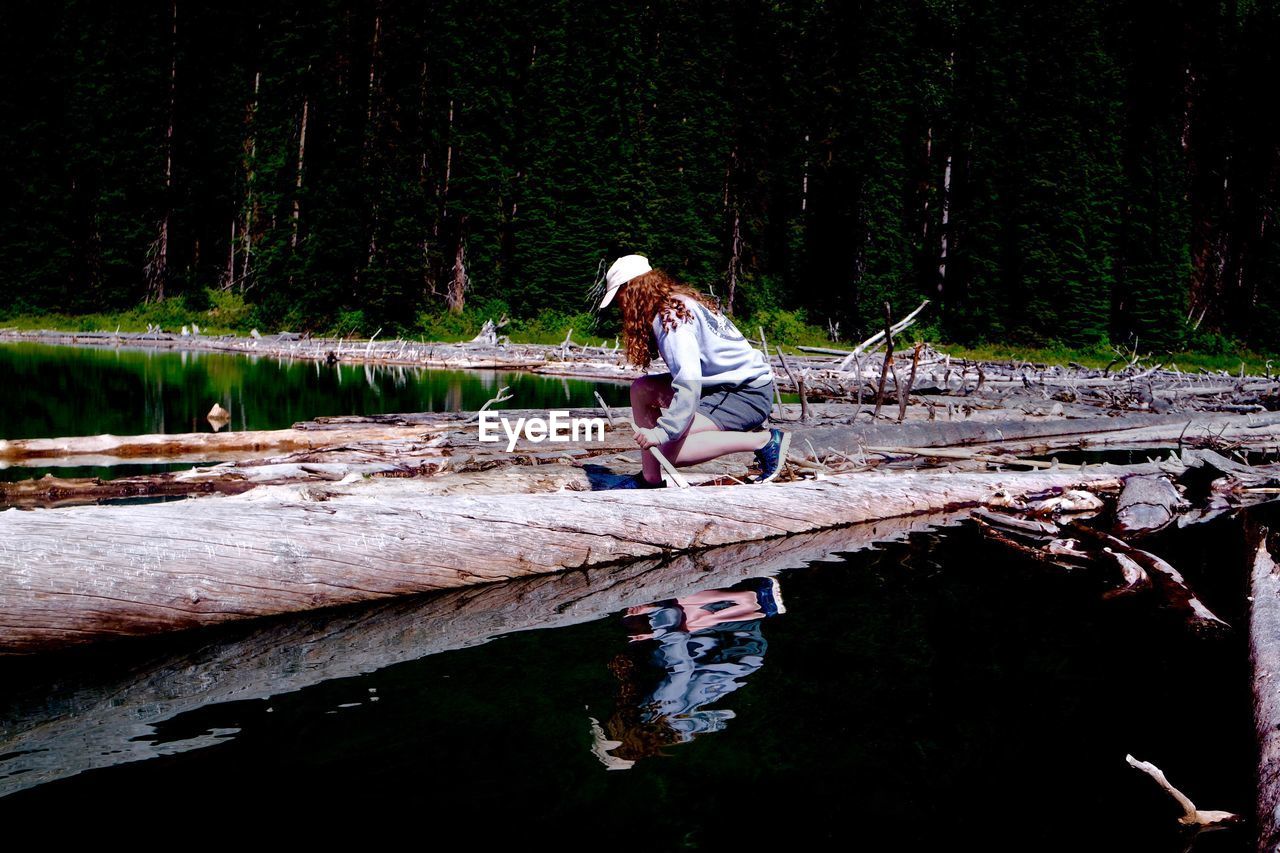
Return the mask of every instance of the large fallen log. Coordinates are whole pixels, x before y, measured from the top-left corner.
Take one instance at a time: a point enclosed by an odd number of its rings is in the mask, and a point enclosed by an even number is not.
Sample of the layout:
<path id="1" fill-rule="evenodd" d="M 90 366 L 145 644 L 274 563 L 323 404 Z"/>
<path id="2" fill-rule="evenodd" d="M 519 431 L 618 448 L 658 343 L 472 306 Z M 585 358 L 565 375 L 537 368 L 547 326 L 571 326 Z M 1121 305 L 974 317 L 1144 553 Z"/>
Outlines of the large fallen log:
<path id="1" fill-rule="evenodd" d="M 236 497 L 207 498 L 131 507 L 84 507 L 0 514 L 0 613 L 0 651 L 18 653 L 118 636 L 148 634 L 570 569 L 582 569 L 877 520 L 983 504 L 1007 495 L 1088 485 L 1117 487 L 1119 478 L 1136 470 L 1102 466 L 1084 472 L 857 474 L 780 485 L 540 494 L 424 496 L 416 480 L 365 480 L 350 495 L 318 501 L 291 487 L 268 487 Z"/>

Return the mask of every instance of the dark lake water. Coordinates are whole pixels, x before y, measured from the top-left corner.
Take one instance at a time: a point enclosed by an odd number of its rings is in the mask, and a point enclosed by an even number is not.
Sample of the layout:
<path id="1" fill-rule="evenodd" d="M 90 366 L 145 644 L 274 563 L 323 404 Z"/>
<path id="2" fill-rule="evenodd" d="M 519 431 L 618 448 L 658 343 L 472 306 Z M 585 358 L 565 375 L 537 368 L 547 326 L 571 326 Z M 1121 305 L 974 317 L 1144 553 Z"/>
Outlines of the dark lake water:
<path id="1" fill-rule="evenodd" d="M 108 434 L 213 432 L 206 415 L 216 402 L 231 414 L 225 430 L 279 429 L 321 416 L 476 410 L 506 385 L 514 396 L 504 407 L 559 408 L 597 405 L 592 392 L 598 390 L 610 405 L 629 405 L 626 383 L 587 381 L 499 371 L 440 371 L 342 363 L 332 366 L 309 361 L 192 351 L 56 346 L 23 343 L 0 345 L 0 382 L 4 385 L 6 405 L 0 408 L 0 439 Z M 64 476 L 118 476 L 185 467 L 148 465 L 107 468 L 12 468 L 0 471 L 1 479 L 19 479 L 51 472 Z"/>
<path id="2" fill-rule="evenodd" d="M 1254 760 L 1245 620 L 1245 551 L 1240 518 L 1223 518 L 1158 536 L 1148 547 L 1171 560 L 1234 632 L 1213 641 L 1189 636 L 1179 620 L 1146 601 L 1103 601 L 1098 578 L 1056 570 L 1012 556 L 965 525 L 934 530 L 921 521 L 909 535 L 868 548 L 872 536 L 858 528 L 826 533 L 790 561 L 759 572 L 750 559 L 710 557 L 694 571 L 671 565 L 559 575 L 429 597 L 256 622 L 26 659 L 0 659 L 0 812 L 15 825 L 92 828 L 173 825 L 216 838 L 255 814 L 308 836 L 332 826 L 359 827 L 377 839 L 379 829 L 410 822 L 429 842 L 514 850 L 539 843 L 570 850 L 936 849 L 1183 851 L 1174 801 L 1125 763 L 1126 753 L 1157 764 L 1202 807 L 1252 813 Z M 589 403 L 592 385 L 524 376 L 402 374 L 209 356 L 80 350 L 70 354 L 0 348 L 23 404 L 0 413 L 5 436 L 204 429 L 199 419 L 214 399 L 232 410 L 236 428 L 276 427 L 324 414 L 476 407 L 507 383 L 529 407 Z M 1197 851 L 1250 851 L 1252 834 L 1247 827 L 1200 836 Z M 1280 514 L 1251 510 L 1274 525 Z"/>
<path id="3" fill-rule="evenodd" d="M 481 846 L 550 836 L 567 849 L 737 849 L 766 842 L 806 849 L 936 850 L 978 832 L 982 849 L 1183 850 L 1172 800 L 1124 762 L 1126 752 L 1157 763 L 1202 806 L 1251 812 L 1253 749 L 1244 634 L 1210 642 L 1189 637 L 1176 620 L 1148 606 L 1102 601 L 1095 581 L 1013 559 L 965 527 L 793 566 L 770 580 L 748 578 L 566 624 L 555 597 L 492 621 L 493 639 L 476 646 L 494 612 L 455 600 L 348 611 L 334 623 L 277 620 L 253 633 L 242 627 L 0 666 L 13 698 L 0 715 L 8 732 L 44 727 L 44 733 L 9 739 L 9 747 L 47 750 L 0 758 L 0 812 L 33 819 L 71 809 L 82 818 L 111 817 L 140 802 L 159 815 L 226 798 L 281 807 L 414 815 Z M 1161 540 L 1211 608 L 1242 626 L 1240 525 L 1226 519 Z M 1203 835 L 1195 850 L 1251 850 L 1247 830 Z"/>

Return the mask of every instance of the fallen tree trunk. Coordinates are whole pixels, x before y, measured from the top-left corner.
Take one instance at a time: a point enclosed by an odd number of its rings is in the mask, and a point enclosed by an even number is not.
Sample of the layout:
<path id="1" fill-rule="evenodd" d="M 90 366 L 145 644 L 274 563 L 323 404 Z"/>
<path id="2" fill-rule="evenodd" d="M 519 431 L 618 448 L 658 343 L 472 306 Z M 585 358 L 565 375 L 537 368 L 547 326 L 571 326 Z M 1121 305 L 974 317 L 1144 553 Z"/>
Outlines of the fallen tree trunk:
<path id="1" fill-rule="evenodd" d="M 318 431 L 297 429 L 212 433 L 151 434 L 119 436 L 108 434 L 51 438 L 0 440 L 0 465 L 109 465 L 127 461 L 132 463 L 206 461 L 263 453 L 321 449 L 351 442 L 388 441 L 412 441 L 423 436 L 424 428 L 418 427 L 364 425 L 355 429 Z"/>
<path id="2" fill-rule="evenodd" d="M 308 500 L 289 487 L 268 487 L 240 496 L 125 507 L 79 507 L 28 513 L 0 512 L 0 549 L 7 569 L 0 575 L 0 649 L 13 654 L 117 636 L 147 634 L 570 569 L 580 569 L 875 520 L 984 504 L 998 496 L 1090 485 L 1112 487 L 1135 470 L 1101 466 L 1087 472 L 856 474 L 779 485 L 547 494 L 423 496 L 416 480 L 366 481 L 350 495 L 322 501 Z"/>
<path id="3" fill-rule="evenodd" d="M 1275 851 L 1280 843 L 1280 570 L 1268 545 L 1268 529 L 1260 528 L 1250 532 L 1254 542 L 1250 577 L 1250 620 L 1249 643 L 1253 675 L 1254 716 L 1258 747 L 1257 800 L 1258 851 Z"/>

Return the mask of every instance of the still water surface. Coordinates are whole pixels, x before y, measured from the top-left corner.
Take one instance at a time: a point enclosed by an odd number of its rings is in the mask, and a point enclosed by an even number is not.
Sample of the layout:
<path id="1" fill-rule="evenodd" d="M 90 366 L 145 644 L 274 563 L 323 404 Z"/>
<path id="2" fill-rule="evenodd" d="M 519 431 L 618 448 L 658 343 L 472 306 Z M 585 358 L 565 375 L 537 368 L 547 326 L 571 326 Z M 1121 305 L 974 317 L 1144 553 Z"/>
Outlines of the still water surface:
<path id="1" fill-rule="evenodd" d="M 0 407 L 0 439 L 110 434 L 121 435 L 214 431 L 206 416 L 216 402 L 231 414 L 225 430 L 279 429 L 321 416 L 476 410 L 506 385 L 515 397 L 502 406 L 539 409 L 597 405 L 592 391 L 599 391 L 609 405 L 629 405 L 626 383 L 587 381 L 499 371 L 431 371 L 415 368 L 349 364 L 327 365 L 318 362 L 219 353 L 21 344 L 0 344 L 0 382 L 4 382 L 6 406 Z M 110 477 L 187 467 L 148 465 L 107 468 L 11 468 L 0 472 L 0 479 L 36 478 L 51 471 L 62 476 Z"/>
<path id="2" fill-rule="evenodd" d="M 473 612 L 458 599 L 413 611 L 354 610 L 335 624 L 220 633 L 152 641 L 42 662 L 10 662 L 1 670 L 15 697 L 0 716 L 10 733 L 44 727 L 45 733 L 8 744 L 47 750 L 0 759 L 0 812 L 31 816 L 72 808 L 81 816 L 109 816 L 140 802 L 160 814 L 226 798 L 280 808 L 408 810 L 443 833 L 479 843 L 552 836 L 561 849 L 737 849 L 769 842 L 809 849 L 935 850 L 970 832 L 981 832 L 981 849 L 1182 850 L 1173 801 L 1124 762 L 1126 752 L 1155 762 L 1208 807 L 1250 812 L 1253 753 L 1243 637 L 1208 643 L 1188 637 L 1176 621 L 1147 607 L 1101 601 L 1096 583 L 1011 558 L 969 529 L 914 534 L 907 542 L 795 564 L 771 581 L 755 577 L 635 605 L 576 624 L 565 624 L 564 602 L 528 594 L 530 612 Z M 1216 570 L 1238 557 L 1239 524 L 1226 520 L 1162 541 L 1211 607 L 1241 625 L 1237 585 Z M 1195 850 L 1249 850 L 1247 831 L 1235 830 L 1201 837 Z M 218 700 L 198 701 L 211 679 L 227 687 Z M 495 619 L 492 640 L 466 632 Z"/>
<path id="3" fill-rule="evenodd" d="M 434 841 L 626 850 L 865 849 L 1183 850 L 1172 800 L 1124 762 L 1126 752 L 1159 765 L 1203 807 L 1251 812 L 1254 757 L 1244 631 L 1243 538 L 1236 518 L 1158 536 L 1151 549 L 1174 560 L 1208 605 L 1239 629 L 1222 641 L 1197 640 L 1149 603 L 1102 600 L 1096 578 L 1059 572 L 1010 556 L 966 526 L 935 531 L 920 523 L 905 540 L 870 547 L 856 529 L 825 534 L 814 552 L 760 574 L 738 558 L 713 558 L 673 581 L 670 568 L 587 578 L 574 573 L 437 596 L 110 645 L 69 654 L 0 663 L 0 815 L 45 826 L 70 814 L 89 827 L 131 816 L 164 822 L 252 812 L 368 826 L 409 819 Z M 527 406 L 589 403 L 591 385 L 523 376 L 413 376 L 241 359 L 77 350 L 60 369 L 43 353 L 0 350 L 18 376 L 28 411 L 0 413 L 7 435 L 197 428 L 211 398 L 231 402 L 237 428 L 263 428 L 326 414 L 474 407 L 509 383 Z M 1244 851 L 1252 847 L 1248 829 L 1204 835 L 1197 851 Z"/>

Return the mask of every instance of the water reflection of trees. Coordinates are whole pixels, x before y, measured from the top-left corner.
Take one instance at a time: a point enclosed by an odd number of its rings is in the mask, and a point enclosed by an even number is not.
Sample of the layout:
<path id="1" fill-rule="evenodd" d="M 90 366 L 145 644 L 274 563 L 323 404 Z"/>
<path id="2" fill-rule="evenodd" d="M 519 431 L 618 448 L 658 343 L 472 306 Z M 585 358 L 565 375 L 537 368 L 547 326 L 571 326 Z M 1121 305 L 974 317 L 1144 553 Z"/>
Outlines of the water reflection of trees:
<path id="1" fill-rule="evenodd" d="M 735 712 L 707 707 L 743 686 L 745 679 L 762 667 L 767 644 L 760 627 L 765 618 L 784 612 L 778 582 L 772 578 L 754 578 L 726 589 L 711 589 L 626 610 L 624 622 L 630 635 L 630 649 L 614 658 L 609 668 L 618 680 L 617 710 L 602 727 L 593 719 L 594 753 L 609 769 L 627 769 L 639 759 L 661 754 L 664 747 L 688 742 L 701 735 L 722 730 Z"/>
<path id="2" fill-rule="evenodd" d="M 559 407 L 565 404 L 595 406 L 593 392 L 597 387 L 611 404 L 626 405 L 626 386 L 492 371 L 431 371 L 401 366 L 351 364 L 323 365 L 318 362 L 203 352 L 10 344 L 0 346 L 0 372 L 11 377 L 10 387 L 17 395 L 0 414 L 0 438 L 8 439 L 106 433 L 129 434 L 211 430 L 205 416 L 216 401 L 231 413 L 230 429 L 275 429 L 320 416 L 404 412 L 475 410 L 491 397 L 494 385 L 510 385 L 521 408 Z"/>

